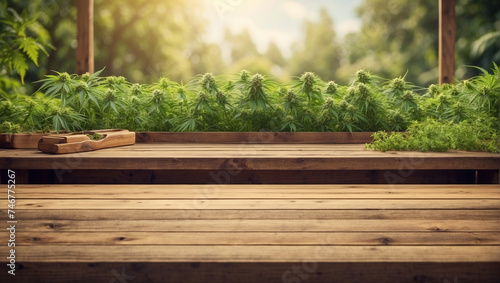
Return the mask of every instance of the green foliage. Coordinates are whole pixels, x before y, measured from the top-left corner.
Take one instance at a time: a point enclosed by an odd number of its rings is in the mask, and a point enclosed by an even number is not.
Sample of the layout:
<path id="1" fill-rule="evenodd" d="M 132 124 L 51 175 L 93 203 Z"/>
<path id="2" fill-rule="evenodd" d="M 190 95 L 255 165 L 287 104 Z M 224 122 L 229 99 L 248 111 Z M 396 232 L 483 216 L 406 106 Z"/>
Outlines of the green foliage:
<path id="1" fill-rule="evenodd" d="M 308 101 L 309 105 L 316 103 L 321 103 L 323 100 L 321 89 L 324 83 L 317 75 L 312 72 L 306 72 L 299 78 L 298 78 L 293 86 L 293 88 L 297 90 L 298 93 L 306 96 Z"/>
<path id="2" fill-rule="evenodd" d="M 490 126 L 479 123 L 474 123 L 469 121 L 465 121 L 458 123 L 439 121 L 430 119 L 423 122 L 414 122 L 404 133 L 398 132 L 387 133 L 381 131 L 373 134 L 373 143 L 365 145 L 367 149 L 371 149 L 383 151 L 396 150 L 435 151 L 448 151 L 449 149 L 458 150 L 499 152 L 500 148 L 498 131 L 493 130 Z"/>
<path id="3" fill-rule="evenodd" d="M 11 123 L 12 122 L 5 121 L 1 124 L 0 125 L 0 132 L 3 133 L 19 133 L 21 132 L 21 128 L 20 125 Z"/>
<path id="4" fill-rule="evenodd" d="M 104 139 L 105 136 L 103 134 L 97 133 L 93 133 L 95 134 L 87 134 L 87 138 L 88 137 L 92 140 L 96 141 Z"/>
<path id="5" fill-rule="evenodd" d="M 48 38 L 43 33 L 45 30 L 39 26 L 36 15 L 30 13 L 26 10 L 19 12 L 8 6 L 6 1 L 0 1 L 0 53 L 0 96 L 6 98 L 10 96 L 14 93 L 22 93 L 24 89 L 20 87 L 24 82 L 25 77 L 31 65 L 39 66 L 39 54 L 42 52 L 48 55 L 47 48 L 52 47 L 48 42 Z M 19 79 L 22 83 L 17 83 Z"/>
<path id="6" fill-rule="evenodd" d="M 289 62 L 289 69 L 291 74 L 297 76 L 301 75 L 304 70 L 310 70 L 324 79 L 330 80 L 334 79 L 338 68 L 340 67 L 341 61 L 340 46 L 336 39 L 337 36 L 334 27 L 333 19 L 323 7 L 320 11 L 316 21 L 306 20 L 303 24 L 303 31 L 301 39 L 292 47 L 293 53 Z"/>
<path id="7" fill-rule="evenodd" d="M 343 47 L 345 60 L 336 74 L 336 79 L 343 82 L 352 72 L 360 68 L 367 68 L 384 77 L 395 77 L 399 74 L 408 71 L 407 79 L 422 86 L 438 81 L 438 24 L 439 20 L 438 5 L 439 1 L 422 1 L 400 0 L 396 1 L 376 0 L 364 0 L 357 8 L 358 15 L 361 20 L 361 26 L 359 31 L 347 35 L 344 40 Z M 464 65 L 472 65 L 488 68 L 492 61 L 500 62 L 500 34 L 499 30 L 500 8 L 500 2 L 487 0 L 462 0 L 456 2 L 456 64 L 457 68 L 456 77 L 460 79 L 469 77 L 479 74 L 476 70 L 464 67 Z"/>
<path id="8" fill-rule="evenodd" d="M 72 75 L 63 72 L 48 76 L 40 81 L 40 91 L 32 96 L 19 95 L 9 100 L 0 101 L 0 122 L 5 132 L 44 131 L 48 128 L 58 131 L 88 130 L 106 128 L 123 128 L 136 131 L 289 131 L 294 132 L 315 131 L 384 131 L 375 134 L 375 142 L 367 147 L 382 150 L 403 150 L 442 151 L 449 149 L 482 150 L 495 151 L 498 134 L 498 113 L 500 89 L 500 79 L 498 67 L 494 65 L 492 74 L 485 71 L 482 75 L 452 84 L 419 89 L 401 77 L 381 83 L 381 79 L 364 70 L 357 71 L 350 86 L 343 86 L 331 81 L 327 83 L 312 72 L 307 72 L 288 84 L 279 84 L 270 77 L 243 71 L 234 76 L 214 76 L 211 72 L 200 75 L 183 85 L 164 77 L 151 84 L 132 84 L 123 77 L 100 77 L 101 71 L 94 74 Z M 387 134 L 387 132 L 407 132 Z"/>
<path id="9" fill-rule="evenodd" d="M 256 46 L 257 38 L 263 37 L 252 30 L 243 29 L 237 33 L 234 27 L 226 27 L 229 31 L 221 42 L 213 43 L 207 41 L 207 19 L 203 13 L 204 9 L 213 9 L 211 1 L 189 0 L 138 1 L 128 0 L 96 0 L 95 23 L 95 61 L 97 69 L 107 65 L 104 75 L 122 75 L 135 82 L 153 82 L 166 75 L 177 81 L 208 71 L 214 74 L 233 73 L 245 68 L 253 72 L 273 76 L 280 82 L 284 82 L 291 76 L 301 76 L 305 70 L 312 71 L 326 81 L 332 80 L 345 85 L 357 69 L 366 68 L 381 76 L 393 78 L 408 71 L 406 79 L 425 87 L 437 80 L 438 1 L 399 1 L 365 0 L 358 6 L 358 15 L 361 21 L 360 29 L 342 38 L 335 31 L 338 25 L 325 9 L 318 12 L 315 18 L 303 21 L 300 37 L 285 54 L 272 42 L 265 52 Z M 27 29 L 27 38 L 33 37 L 39 42 L 53 42 L 56 52 L 44 45 L 51 57 L 43 56 L 43 50 L 39 48 L 38 69 L 27 54 L 33 58 L 37 51 L 31 40 L 15 42 L 14 55 L 8 58 L 19 58 L 21 54 L 27 63 L 25 82 L 35 81 L 52 70 L 71 71 L 75 69 L 74 55 L 76 32 L 76 6 L 74 1 L 50 0 L 3 0 L 0 9 L 0 14 L 9 15 L 7 8 L 12 8 L 22 17 L 24 9 L 30 17 L 37 14 L 37 21 Z M 479 71 L 463 65 L 475 65 L 487 69 L 491 61 L 500 62 L 499 20 L 500 4 L 490 0 L 463 0 L 456 3 L 457 29 L 457 68 L 456 77 L 460 79 L 477 75 Z M 0 77 L 1 90 L 16 88 L 25 93 L 31 92 L 30 85 L 10 81 L 4 83 L 5 77 Z M 11 77 L 19 77 L 15 70 L 11 72 L 7 63 L 4 67 Z M 18 69 L 24 69 L 23 60 L 16 60 Z"/>

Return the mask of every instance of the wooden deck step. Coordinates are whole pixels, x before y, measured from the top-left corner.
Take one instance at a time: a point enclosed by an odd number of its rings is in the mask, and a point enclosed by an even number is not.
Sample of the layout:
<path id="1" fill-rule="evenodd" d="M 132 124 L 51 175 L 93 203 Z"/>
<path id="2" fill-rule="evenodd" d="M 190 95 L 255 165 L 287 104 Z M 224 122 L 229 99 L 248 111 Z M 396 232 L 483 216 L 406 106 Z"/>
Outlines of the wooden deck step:
<path id="1" fill-rule="evenodd" d="M 177 272 L 184 272 L 184 282 L 336 282 L 440 282 L 445 280 L 463 282 L 494 282 L 500 275 L 500 187 L 496 185 L 18 185 L 16 189 L 16 260 L 23 268 L 19 270 L 19 282 L 31 282 L 41 274 L 55 282 L 68 282 L 68 272 L 82 279 L 73 282 L 93 280 L 100 282 L 119 281 L 115 274 L 127 274 L 135 278 L 132 282 L 171 282 L 180 276 Z M 6 243 L 11 235 L 4 229 L 0 234 L 0 242 Z M 46 269 L 64 268 L 65 274 L 47 273 Z M 0 211 L 0 219 L 7 222 L 7 211 L 3 207 Z M 7 255 L 9 248 L 3 244 L 0 253 Z M 1 190 L 0 198 L 7 199 L 6 190 Z M 189 273 L 197 273 L 190 280 Z"/>
<path id="2" fill-rule="evenodd" d="M 495 153 L 458 151 L 454 152 L 384 152 L 365 150 L 363 144 L 207 144 L 159 143 L 157 144 L 140 144 L 97 151 L 79 153 L 67 156 L 45 154 L 35 150 L 21 149 L 15 151 L 11 150 L 0 149 L 0 168 L 7 169 L 47 169 L 51 170 L 55 168 L 77 170 L 222 170 L 234 172 L 249 170 L 372 170 L 401 170 L 407 173 L 410 170 L 500 170 L 500 155 Z"/>

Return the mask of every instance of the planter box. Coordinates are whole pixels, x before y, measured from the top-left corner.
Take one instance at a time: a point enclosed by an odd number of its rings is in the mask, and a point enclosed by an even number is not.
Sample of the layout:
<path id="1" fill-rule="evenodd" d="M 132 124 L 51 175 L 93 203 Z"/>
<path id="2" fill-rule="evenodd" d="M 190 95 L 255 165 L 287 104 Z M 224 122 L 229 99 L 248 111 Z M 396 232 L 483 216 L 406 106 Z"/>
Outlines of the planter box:
<path id="1" fill-rule="evenodd" d="M 38 143 L 40 139 L 44 136 L 49 135 L 46 133 L 42 133 L 24 134 L 20 133 L 12 134 L 8 134 L 2 133 L 4 134 L 0 134 L 0 148 L 4 148 L 27 149 L 34 149 L 38 148 Z"/>
<path id="2" fill-rule="evenodd" d="M 372 132 L 355 132 L 351 133 L 347 132 L 185 132 L 181 133 L 177 132 L 137 132 L 136 137 L 136 143 L 237 143 L 249 143 L 270 144 L 274 143 L 303 144 L 359 144 L 372 142 Z M 34 149 L 38 148 L 38 143 L 41 138 L 49 134 L 37 133 L 32 134 L 0 134 L 0 148 Z"/>
<path id="3" fill-rule="evenodd" d="M 249 143 L 270 144 L 274 143 L 303 144 L 360 144 L 372 142 L 372 132 L 355 132 L 351 133 L 347 132 L 185 132 L 181 133 L 177 132 L 144 132 L 140 133 L 136 133 L 136 142 L 139 143 L 227 143 Z"/>

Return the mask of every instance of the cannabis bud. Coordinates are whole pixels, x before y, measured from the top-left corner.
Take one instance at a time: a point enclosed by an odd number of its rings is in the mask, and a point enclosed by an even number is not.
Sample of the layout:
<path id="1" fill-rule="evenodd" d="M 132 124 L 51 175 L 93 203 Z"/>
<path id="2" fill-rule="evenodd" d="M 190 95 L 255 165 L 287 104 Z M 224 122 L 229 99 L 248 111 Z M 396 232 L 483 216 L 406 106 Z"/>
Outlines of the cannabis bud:
<path id="1" fill-rule="evenodd" d="M 358 88 L 359 96 L 365 98 L 369 96 L 370 92 L 369 88 L 363 83 L 362 83 L 358 85 Z"/>
<path id="2" fill-rule="evenodd" d="M 59 82 L 63 83 L 66 82 L 70 81 L 71 77 L 67 72 L 64 72 L 60 74 L 59 73 L 58 78 Z"/>
<path id="3" fill-rule="evenodd" d="M 411 101 L 414 100 L 414 96 L 412 92 L 412 91 L 407 90 L 407 91 L 404 92 L 403 97 L 402 95 L 403 100 L 407 101 Z"/>
<path id="4" fill-rule="evenodd" d="M 107 102 L 115 101 L 116 99 L 116 90 L 112 89 L 108 89 L 105 94 L 104 101 Z"/>
<path id="5" fill-rule="evenodd" d="M 437 94 L 438 96 L 439 90 L 439 86 L 434 84 L 432 84 L 428 87 L 428 91 L 434 98 Z"/>
<path id="6" fill-rule="evenodd" d="M 205 73 L 200 80 L 201 88 L 206 91 L 210 91 L 216 89 L 216 84 L 214 76 L 213 77 L 212 73 Z"/>
<path id="7" fill-rule="evenodd" d="M 87 72 L 83 74 L 82 74 L 80 78 L 84 81 L 89 81 L 91 77 L 91 75 Z"/>
<path id="8" fill-rule="evenodd" d="M 132 85 L 131 91 L 131 95 L 136 96 L 141 94 L 141 88 L 140 84 L 136 83 L 137 84 Z"/>
<path id="9" fill-rule="evenodd" d="M 247 81 L 249 79 L 250 75 L 250 73 L 248 71 L 244 70 L 242 71 L 241 71 L 240 75 L 240 79 L 243 81 Z"/>
<path id="10" fill-rule="evenodd" d="M 329 81 L 327 85 L 326 92 L 328 94 L 335 94 L 337 91 L 337 85 L 334 81 L 330 81 L 330 83 Z"/>
<path id="11" fill-rule="evenodd" d="M 155 89 L 153 92 L 152 97 L 153 95 L 153 102 L 157 104 L 163 102 L 165 93 L 158 89 Z"/>
<path id="12" fill-rule="evenodd" d="M 404 90 L 406 82 L 405 81 L 403 78 L 394 78 L 390 83 L 390 88 L 391 88 L 395 90 Z"/>
<path id="13" fill-rule="evenodd" d="M 302 75 L 301 80 L 303 81 L 304 85 L 304 89 L 312 89 L 312 88 L 314 84 L 315 74 L 311 72 L 307 72 Z"/>
<path id="14" fill-rule="evenodd" d="M 293 101 L 297 99 L 297 95 L 291 90 L 288 90 L 286 96 L 285 95 L 285 100 L 289 102 Z"/>
<path id="15" fill-rule="evenodd" d="M 158 82 L 158 87 L 164 90 L 168 89 L 168 88 L 170 84 L 170 80 L 168 78 L 162 77 Z"/>
<path id="16" fill-rule="evenodd" d="M 364 70 L 358 70 L 356 73 L 356 80 L 357 82 L 367 84 L 371 82 L 371 77 L 370 73 Z"/>
<path id="17" fill-rule="evenodd" d="M 76 93 L 78 93 L 82 91 L 84 91 L 88 89 L 88 87 L 87 83 L 80 81 L 76 87 Z"/>

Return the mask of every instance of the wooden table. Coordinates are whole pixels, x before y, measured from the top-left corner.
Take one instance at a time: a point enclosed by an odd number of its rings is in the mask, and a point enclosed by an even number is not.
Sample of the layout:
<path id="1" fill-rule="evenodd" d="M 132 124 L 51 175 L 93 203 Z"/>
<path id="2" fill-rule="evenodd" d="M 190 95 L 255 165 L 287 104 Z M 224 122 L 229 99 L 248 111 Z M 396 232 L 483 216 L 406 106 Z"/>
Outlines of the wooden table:
<path id="1" fill-rule="evenodd" d="M 262 185 L 18 185 L 16 196 L 16 259 L 24 267 L 16 272 L 17 282 L 36 282 L 39 277 L 48 282 L 110 282 L 123 274 L 135 278 L 129 282 L 297 282 L 359 282 L 453 282 L 494 282 L 500 277 L 500 193 L 497 185 Z M 7 243 L 10 233 L 4 230 L 0 235 L 0 242 Z M 6 210 L 0 207 L 0 220 L 8 221 Z M 8 255 L 7 244 L 0 246 L 1 255 Z M 3 271 L 0 280 L 11 279 Z M 6 192 L 2 189 L 0 198 L 6 199 Z"/>
<path id="2" fill-rule="evenodd" d="M 198 143 L 140 143 L 136 145 L 68 155 L 52 155 L 33 150 L 0 150 L 0 169 L 13 169 L 19 171 L 19 181 L 27 183 L 202 183 L 387 183 L 498 183 L 498 171 L 500 167 L 500 154 L 495 154 L 480 152 L 456 152 L 434 153 L 410 152 L 383 152 L 364 150 L 363 144 L 220 144 Z"/>
<path id="3" fill-rule="evenodd" d="M 500 277 L 500 199 L 498 181 L 500 154 L 470 152 L 425 153 L 415 152 L 381 152 L 364 150 L 364 144 L 308 144 L 295 139 L 296 144 L 227 143 L 223 140 L 201 143 L 180 141 L 167 143 L 140 143 L 136 145 L 68 155 L 51 155 L 32 150 L 0 150 L 0 166 L 3 184 L 7 181 L 5 169 L 16 170 L 16 199 L 18 282 L 35 282 L 39 277 L 49 282 L 438 282 L 496 282 Z M 0 219 L 7 221 L 7 203 L 0 210 Z M 4 230 L 0 235 L 0 242 L 6 242 L 10 234 Z M 5 272 L 0 275 L 1 282 L 12 278 Z M 0 190 L 0 198 L 7 199 L 6 190 Z M 2 245 L 0 252 L 7 254 L 7 245 Z"/>

